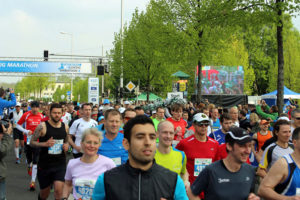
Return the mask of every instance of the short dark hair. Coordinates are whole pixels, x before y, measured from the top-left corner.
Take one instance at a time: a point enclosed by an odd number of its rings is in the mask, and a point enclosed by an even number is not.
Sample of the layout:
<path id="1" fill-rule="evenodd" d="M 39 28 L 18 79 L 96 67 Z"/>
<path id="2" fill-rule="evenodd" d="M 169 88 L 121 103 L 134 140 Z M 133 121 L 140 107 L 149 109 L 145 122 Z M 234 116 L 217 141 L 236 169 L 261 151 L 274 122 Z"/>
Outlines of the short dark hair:
<path id="1" fill-rule="evenodd" d="M 52 103 L 50 107 L 50 114 L 51 112 L 54 108 L 60 108 L 62 111 L 62 104 L 58 103 Z"/>
<path id="2" fill-rule="evenodd" d="M 300 127 L 298 127 L 295 129 L 294 130 L 292 134 L 292 140 L 298 140 L 300 138 L 299 134 L 300 136 Z"/>
<path id="3" fill-rule="evenodd" d="M 81 105 L 81 109 L 84 109 L 84 106 L 90 106 L 92 108 L 91 104 L 89 103 L 84 103 Z"/>
<path id="4" fill-rule="evenodd" d="M 280 128 L 280 126 L 285 125 L 290 125 L 290 122 L 286 120 L 280 120 L 276 121 L 273 127 L 273 136 L 277 141 L 278 138 L 276 134 L 274 133 L 279 132 Z"/>
<path id="5" fill-rule="evenodd" d="M 292 110 L 291 115 L 294 119 L 296 113 L 300 113 L 300 109 L 298 108 L 293 110 Z"/>
<path id="6" fill-rule="evenodd" d="M 247 112 L 246 111 L 242 109 L 241 111 L 240 109 L 240 113 L 244 118 L 246 116 Z"/>
<path id="7" fill-rule="evenodd" d="M 271 109 L 273 113 L 279 112 L 278 111 L 278 107 L 274 105 L 269 109 Z"/>
<path id="8" fill-rule="evenodd" d="M 128 140 L 129 144 L 130 143 L 131 135 L 131 131 L 134 126 L 138 124 L 150 124 L 154 126 L 153 121 L 151 119 L 144 115 L 139 115 L 131 119 L 127 122 L 123 128 L 124 132 L 124 138 Z"/>
<path id="9" fill-rule="evenodd" d="M 40 105 L 38 101 L 32 101 L 30 105 L 30 107 L 39 107 L 39 105 Z"/>
<path id="10" fill-rule="evenodd" d="M 141 106 L 137 106 L 137 108 L 136 106 L 134 110 L 144 110 Z"/>
<path id="11" fill-rule="evenodd" d="M 5 93 L 5 91 L 1 86 L 0 91 L 0 97 L 2 97 Z"/>
<path id="12" fill-rule="evenodd" d="M 124 118 L 126 114 L 126 112 L 133 111 L 131 112 L 135 112 L 136 111 L 132 108 L 127 108 L 123 113 L 122 117 Z"/>
<path id="13" fill-rule="evenodd" d="M 118 110 L 114 109 L 109 109 L 105 111 L 104 115 L 104 119 L 107 120 L 110 114 L 111 115 L 119 115 L 121 119 L 121 117 L 122 117 L 120 112 Z"/>
<path id="14" fill-rule="evenodd" d="M 157 113 L 158 111 L 158 109 L 163 109 L 163 110 L 165 109 L 161 106 L 158 106 L 156 109 Z"/>
<path id="15" fill-rule="evenodd" d="M 171 106 L 171 111 L 175 111 L 175 112 L 180 110 L 181 108 L 183 111 L 183 106 L 180 104 L 176 103 Z"/>
<path id="16" fill-rule="evenodd" d="M 220 122 L 223 123 L 225 119 L 227 120 L 231 120 L 231 116 L 227 113 L 223 113 L 220 117 Z"/>

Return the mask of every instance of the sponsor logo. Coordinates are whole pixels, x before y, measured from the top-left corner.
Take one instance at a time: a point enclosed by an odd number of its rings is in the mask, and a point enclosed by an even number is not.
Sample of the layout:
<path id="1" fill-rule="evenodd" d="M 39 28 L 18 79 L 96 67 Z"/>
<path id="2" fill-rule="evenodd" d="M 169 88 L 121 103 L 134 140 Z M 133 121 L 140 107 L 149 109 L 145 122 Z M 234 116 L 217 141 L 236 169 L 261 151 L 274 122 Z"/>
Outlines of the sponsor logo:
<path id="1" fill-rule="evenodd" d="M 218 178 L 218 183 L 226 183 L 230 182 L 230 179 L 224 179 Z"/>

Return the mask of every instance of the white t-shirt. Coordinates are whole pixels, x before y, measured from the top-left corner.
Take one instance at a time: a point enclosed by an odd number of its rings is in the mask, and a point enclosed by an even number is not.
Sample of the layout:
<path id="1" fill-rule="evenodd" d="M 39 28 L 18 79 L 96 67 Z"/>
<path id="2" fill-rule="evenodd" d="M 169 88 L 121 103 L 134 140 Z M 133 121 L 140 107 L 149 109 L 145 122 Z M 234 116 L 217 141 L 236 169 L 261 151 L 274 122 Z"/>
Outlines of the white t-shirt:
<path id="1" fill-rule="evenodd" d="M 72 118 L 71 119 L 71 114 L 67 112 L 62 116 L 62 118 L 63 122 L 68 125 L 70 122 Z"/>
<path id="2" fill-rule="evenodd" d="M 71 159 L 68 164 L 65 176 L 65 180 L 72 181 L 73 189 L 73 193 L 74 199 L 90 200 L 92 196 L 93 190 L 98 177 L 98 176 L 106 171 L 116 167 L 114 163 L 111 159 L 101 155 L 100 154 L 98 158 L 95 162 L 91 163 L 85 163 L 80 160 L 80 158 L 75 159 Z"/>
<path id="3" fill-rule="evenodd" d="M 89 128 L 95 128 L 98 124 L 95 120 L 91 119 L 88 121 L 86 121 L 82 118 L 79 119 L 74 121 L 72 125 L 69 130 L 69 132 L 70 134 L 75 136 L 75 145 L 80 146 L 81 139 L 84 131 Z M 77 152 L 73 147 L 73 153 L 80 153 L 78 152 Z"/>

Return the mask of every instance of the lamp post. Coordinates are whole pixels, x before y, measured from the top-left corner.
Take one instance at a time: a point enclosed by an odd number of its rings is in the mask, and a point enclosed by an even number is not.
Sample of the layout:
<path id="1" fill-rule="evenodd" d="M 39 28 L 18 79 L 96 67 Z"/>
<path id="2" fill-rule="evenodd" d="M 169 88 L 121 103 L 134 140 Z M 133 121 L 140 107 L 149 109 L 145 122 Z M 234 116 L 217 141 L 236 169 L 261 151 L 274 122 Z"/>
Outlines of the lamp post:
<path id="1" fill-rule="evenodd" d="M 121 0 L 121 58 L 123 61 L 123 0 Z M 123 66 L 121 62 L 121 67 L 120 82 L 120 91 L 123 90 Z M 120 97 L 120 102 L 122 105 L 123 101 L 123 97 Z"/>
<path id="2" fill-rule="evenodd" d="M 73 57 L 73 35 L 74 34 L 70 33 L 64 31 L 60 31 L 60 34 L 66 35 L 70 36 L 71 42 L 71 60 L 74 60 L 72 59 Z M 72 96 L 73 92 L 72 94 L 73 88 L 73 73 L 71 73 L 71 89 L 70 93 L 71 91 L 70 97 L 70 101 L 72 101 L 72 98 L 73 94 Z"/>

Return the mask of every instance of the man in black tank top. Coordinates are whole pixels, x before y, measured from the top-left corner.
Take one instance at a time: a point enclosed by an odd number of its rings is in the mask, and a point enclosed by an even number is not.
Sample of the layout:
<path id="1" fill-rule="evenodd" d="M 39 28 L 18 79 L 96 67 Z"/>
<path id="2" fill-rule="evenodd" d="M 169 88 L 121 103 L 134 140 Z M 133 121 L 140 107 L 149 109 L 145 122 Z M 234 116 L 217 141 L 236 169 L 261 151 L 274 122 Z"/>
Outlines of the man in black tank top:
<path id="1" fill-rule="evenodd" d="M 37 175 L 40 187 L 40 192 L 38 198 L 40 200 L 45 200 L 48 198 L 52 183 L 54 186 L 54 196 L 56 200 L 61 199 L 63 187 L 66 168 L 66 155 L 65 153 L 68 149 L 68 143 L 67 138 L 69 127 L 61 121 L 62 113 L 62 106 L 59 104 L 53 103 L 50 108 L 50 118 L 47 122 L 42 122 L 35 130 L 34 134 L 31 140 L 30 145 L 36 147 L 40 147 L 40 152 L 38 164 L 38 171 Z"/>

